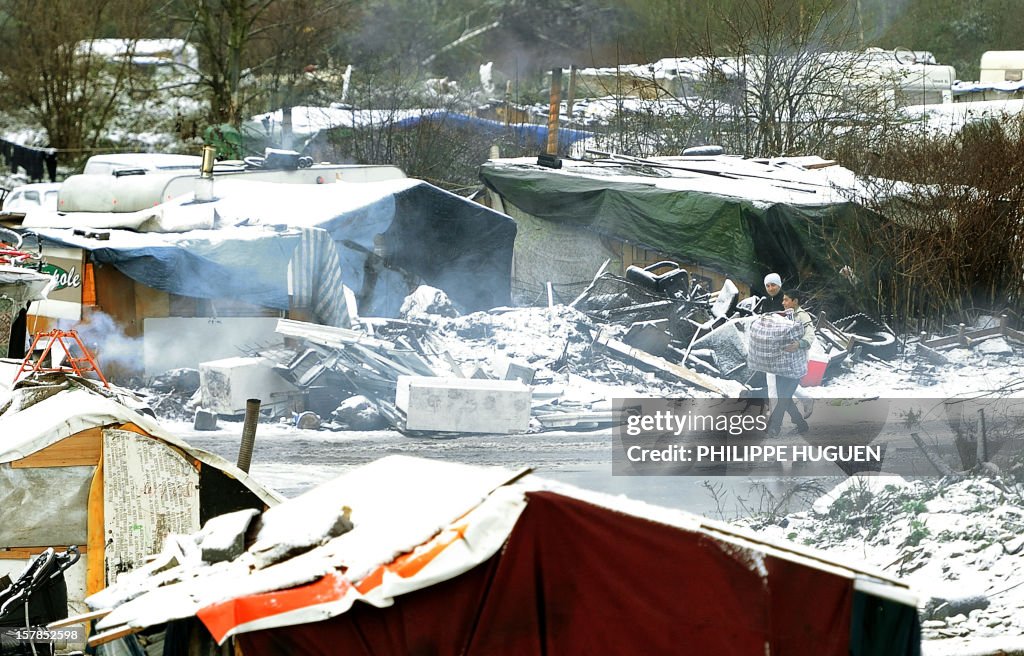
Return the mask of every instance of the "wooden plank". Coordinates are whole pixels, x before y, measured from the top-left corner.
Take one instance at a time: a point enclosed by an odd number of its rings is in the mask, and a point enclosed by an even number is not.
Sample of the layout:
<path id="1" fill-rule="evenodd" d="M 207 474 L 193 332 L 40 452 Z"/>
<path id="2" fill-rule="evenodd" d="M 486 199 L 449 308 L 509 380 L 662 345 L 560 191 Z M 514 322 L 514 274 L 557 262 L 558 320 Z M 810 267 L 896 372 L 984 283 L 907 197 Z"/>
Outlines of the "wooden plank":
<path id="1" fill-rule="evenodd" d="M 578 303 L 594 288 L 597 282 L 607 269 L 611 261 L 610 258 L 605 260 L 593 278 L 591 283 L 570 303 L 569 306 L 575 308 Z"/>
<path id="2" fill-rule="evenodd" d="M 35 468 L 81 466 L 93 466 L 98 464 L 100 458 L 103 427 L 94 427 L 82 431 L 59 441 L 21 459 L 11 462 L 11 468 Z M 111 427 L 149 436 L 143 429 L 132 423 L 127 423 Z"/>
<path id="3" fill-rule="evenodd" d="M 111 641 L 142 631 L 144 627 L 136 627 L 124 626 L 119 628 L 113 629 L 91 636 L 88 640 L 88 647 L 96 647 Z"/>
<path id="4" fill-rule="evenodd" d="M 56 551 L 66 551 L 69 545 L 64 545 L 54 546 L 40 546 L 18 547 L 0 548 L 0 560 L 26 560 L 37 556 L 47 549 L 52 548 Z M 82 555 L 87 553 L 87 547 L 79 547 L 79 551 Z"/>
<path id="5" fill-rule="evenodd" d="M 738 397 L 741 385 L 733 381 L 715 380 L 697 373 L 687 368 L 641 350 L 633 348 L 621 342 L 608 337 L 603 334 L 598 334 L 594 342 L 603 347 L 615 355 L 621 356 L 627 359 L 664 373 L 684 382 L 700 387 L 725 397 Z M 723 389 L 722 384 L 734 383 L 737 389 L 728 391 Z"/>
<path id="6" fill-rule="evenodd" d="M 103 609 L 80 614 L 46 624 L 49 629 L 61 628 L 81 624 L 86 624 L 94 620 L 100 619 L 111 613 L 113 609 Z"/>
<path id="7" fill-rule="evenodd" d="M 941 353 L 921 342 L 917 346 L 916 353 L 930 361 L 931 363 L 942 366 L 943 365 L 949 364 L 949 360 Z"/>
<path id="8" fill-rule="evenodd" d="M 86 595 L 92 595 L 106 587 L 105 556 L 105 544 L 106 540 L 105 525 L 104 478 L 101 442 L 101 455 L 92 479 L 90 486 L 87 504 L 87 543 L 88 551 L 86 559 Z"/>
<path id="9" fill-rule="evenodd" d="M 1014 329 L 1005 326 L 1004 331 L 1004 336 L 1008 338 L 1019 342 L 1024 343 L 1024 333 Z"/>
<path id="10" fill-rule="evenodd" d="M 999 327 L 995 327 L 986 329 L 974 331 L 961 331 L 956 335 L 934 339 L 927 342 L 921 342 L 926 346 L 933 349 L 954 345 L 961 345 L 968 346 L 988 338 L 1003 335 L 1004 328 Z"/>
<path id="11" fill-rule="evenodd" d="M 94 466 L 98 464 L 101 452 L 102 428 L 97 427 L 82 431 L 70 437 L 61 440 L 21 459 L 11 462 L 11 468 L 35 468 L 81 466 Z"/>

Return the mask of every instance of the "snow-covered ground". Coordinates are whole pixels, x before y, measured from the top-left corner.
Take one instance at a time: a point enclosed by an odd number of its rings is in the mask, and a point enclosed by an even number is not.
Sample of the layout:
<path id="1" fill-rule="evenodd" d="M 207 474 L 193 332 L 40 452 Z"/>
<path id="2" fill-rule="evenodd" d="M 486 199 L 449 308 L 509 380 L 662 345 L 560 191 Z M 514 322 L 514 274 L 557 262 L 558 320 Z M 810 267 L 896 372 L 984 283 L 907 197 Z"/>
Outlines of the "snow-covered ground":
<path id="1" fill-rule="evenodd" d="M 1009 653 L 1024 647 L 1024 459 L 997 475 L 973 475 L 956 478 L 845 477 L 837 468 L 780 470 L 775 476 L 612 476 L 612 430 L 549 431 L 507 436 L 471 435 L 454 439 L 409 438 L 394 431 L 356 432 L 309 431 L 277 423 L 259 425 L 253 475 L 290 496 L 352 468 L 388 454 L 399 453 L 477 464 L 533 468 L 538 474 L 577 486 L 743 523 L 771 536 L 809 545 L 847 562 L 866 563 L 909 581 L 920 596 L 926 655 Z M 561 403 L 586 405 L 615 397 L 700 395 L 693 387 L 661 379 L 593 351 L 591 344 L 596 325 L 574 309 L 558 307 L 509 309 L 449 319 L 432 317 L 439 345 L 464 367 L 491 369 L 500 358 L 523 359 L 537 368 L 537 393 L 562 393 Z M 889 363 L 862 360 L 850 364 L 823 385 L 806 389 L 823 405 L 836 398 L 922 398 L 975 397 L 996 392 L 1018 397 L 1024 381 L 1024 346 L 998 337 L 966 349 L 945 349 L 949 364 L 937 366 L 915 355 L 912 343 Z M 179 420 L 170 429 L 191 443 L 235 460 L 241 425 L 222 422 L 217 432 L 198 432 Z M 604 324 L 601 329 L 618 334 L 624 327 Z M 937 423 L 951 430 L 943 417 Z"/>

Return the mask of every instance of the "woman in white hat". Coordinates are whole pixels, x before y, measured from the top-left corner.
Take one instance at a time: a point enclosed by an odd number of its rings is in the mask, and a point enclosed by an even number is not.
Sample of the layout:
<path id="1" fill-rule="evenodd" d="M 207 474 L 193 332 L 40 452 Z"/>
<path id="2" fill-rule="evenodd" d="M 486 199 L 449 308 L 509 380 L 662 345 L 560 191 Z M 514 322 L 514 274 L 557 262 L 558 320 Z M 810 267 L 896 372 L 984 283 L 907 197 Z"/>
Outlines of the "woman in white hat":
<path id="1" fill-rule="evenodd" d="M 783 296 L 781 292 L 782 279 L 778 273 L 773 272 L 766 275 L 763 282 L 767 295 L 761 300 L 756 309 L 756 313 L 761 314 L 765 314 L 775 312 L 780 312 L 784 310 L 782 302 Z"/>

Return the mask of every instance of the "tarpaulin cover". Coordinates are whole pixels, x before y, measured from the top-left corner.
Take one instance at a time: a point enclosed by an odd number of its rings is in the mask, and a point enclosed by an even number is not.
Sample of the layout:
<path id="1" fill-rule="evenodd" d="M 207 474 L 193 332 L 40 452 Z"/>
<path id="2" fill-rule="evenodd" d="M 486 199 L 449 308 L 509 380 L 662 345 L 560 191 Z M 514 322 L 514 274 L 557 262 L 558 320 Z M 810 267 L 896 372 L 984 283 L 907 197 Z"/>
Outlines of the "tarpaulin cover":
<path id="1" fill-rule="evenodd" d="M 76 235 L 69 229 L 40 229 L 36 231 L 50 242 L 89 250 L 93 263 L 111 264 L 128 277 L 150 287 L 175 294 L 199 298 L 231 298 L 267 308 L 288 309 L 287 267 L 300 241 L 299 231 L 290 227 L 317 227 L 329 231 L 342 257 L 342 280 L 360 297 L 362 313 L 368 316 L 395 316 L 411 286 L 422 282 L 442 289 L 465 310 L 474 311 L 508 304 L 515 225 L 510 218 L 426 183 L 407 179 L 372 183 L 296 185 L 246 182 L 230 196 L 233 186 L 218 180 L 217 212 L 234 220 L 244 216 L 258 225 L 170 234 L 136 233 L 112 229 L 109 240 L 100 241 Z M 270 189 L 275 203 L 267 201 L 262 208 L 251 199 L 264 197 Z"/>
<path id="2" fill-rule="evenodd" d="M 704 532 L 683 530 L 550 492 L 533 492 L 503 551 L 459 577 L 399 597 L 390 608 L 373 608 L 361 604 L 330 620 L 238 635 L 243 651 L 250 656 L 277 656 L 296 653 L 390 655 L 409 654 L 457 655 L 626 654 L 784 654 L 847 655 L 850 642 L 853 579 L 712 538 Z"/>
<path id="3" fill-rule="evenodd" d="M 636 174 L 623 181 L 612 175 L 574 175 L 530 165 L 489 162 L 480 167 L 480 177 L 484 184 L 516 208 L 545 220 L 572 225 L 718 270 L 757 288 L 766 271 L 777 271 L 790 286 L 818 276 L 834 278 L 836 268 L 829 260 L 839 227 L 854 221 L 876 226 L 881 219 L 856 203 L 845 201 L 823 186 L 803 193 L 788 191 L 782 179 L 774 187 L 759 177 L 744 179 L 708 176 L 692 189 L 682 188 L 689 180 L 651 177 L 650 182 L 638 181 Z M 759 199 L 757 189 L 771 189 L 775 192 Z M 778 200 L 788 194 L 791 201 Z"/>

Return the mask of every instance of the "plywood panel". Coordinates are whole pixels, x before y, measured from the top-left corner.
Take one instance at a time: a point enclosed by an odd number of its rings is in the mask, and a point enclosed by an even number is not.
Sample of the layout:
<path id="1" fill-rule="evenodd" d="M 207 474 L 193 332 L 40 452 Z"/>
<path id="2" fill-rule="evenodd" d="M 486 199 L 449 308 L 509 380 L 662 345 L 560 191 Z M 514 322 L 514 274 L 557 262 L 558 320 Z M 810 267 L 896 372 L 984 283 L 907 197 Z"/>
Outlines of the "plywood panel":
<path id="1" fill-rule="evenodd" d="M 100 461 L 101 428 L 92 428 L 62 440 L 24 458 L 11 462 L 12 468 L 63 467 L 74 466 L 94 466 Z"/>
<path id="2" fill-rule="evenodd" d="M 170 297 L 168 293 L 144 285 L 136 281 L 134 285 L 135 305 L 135 315 L 141 324 L 145 318 L 156 317 L 168 317 L 170 312 Z M 140 325 L 140 332 L 144 326 Z"/>
<path id="3" fill-rule="evenodd" d="M 140 335 L 142 330 L 142 322 L 138 318 L 136 313 L 135 282 L 109 264 L 99 264 L 94 267 L 97 304 L 102 311 L 110 316 L 120 326 L 127 336 L 134 337 Z"/>
<path id="4" fill-rule="evenodd" d="M 56 552 L 61 552 L 65 551 L 69 545 L 51 545 L 49 546 L 22 547 L 0 548 L 0 560 L 26 560 L 35 557 L 47 549 L 52 547 Z M 78 549 L 81 554 L 85 555 L 88 551 L 87 547 L 79 546 Z"/>
<path id="5" fill-rule="evenodd" d="M 18 460 L 11 462 L 11 468 L 33 468 L 83 466 L 95 466 L 99 463 L 101 454 L 102 433 L 103 427 L 87 429 Z M 129 423 L 114 427 L 146 435 L 145 431 L 133 423 Z"/>

